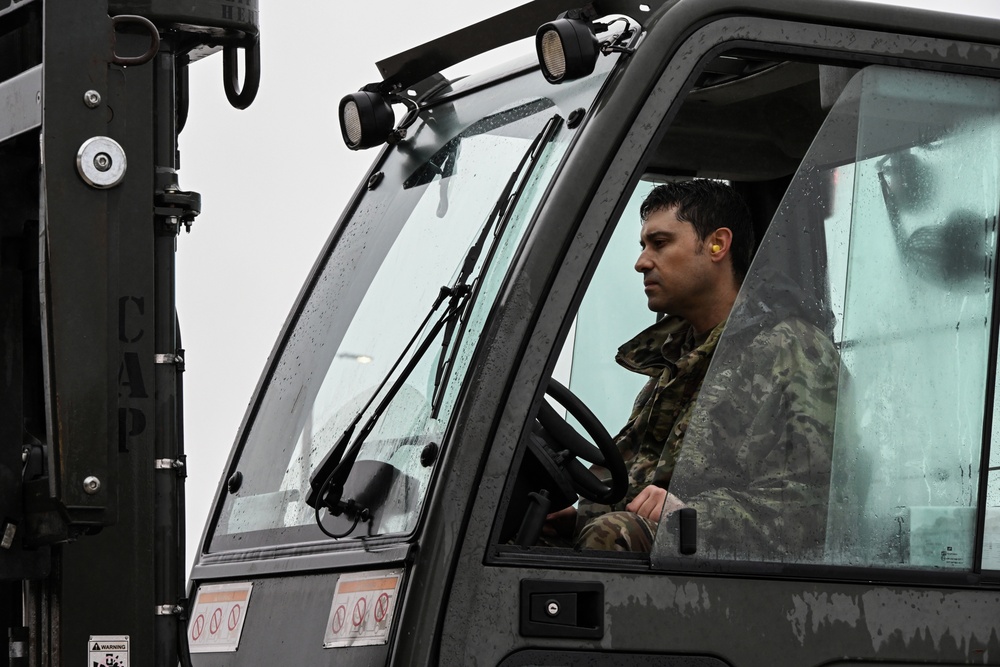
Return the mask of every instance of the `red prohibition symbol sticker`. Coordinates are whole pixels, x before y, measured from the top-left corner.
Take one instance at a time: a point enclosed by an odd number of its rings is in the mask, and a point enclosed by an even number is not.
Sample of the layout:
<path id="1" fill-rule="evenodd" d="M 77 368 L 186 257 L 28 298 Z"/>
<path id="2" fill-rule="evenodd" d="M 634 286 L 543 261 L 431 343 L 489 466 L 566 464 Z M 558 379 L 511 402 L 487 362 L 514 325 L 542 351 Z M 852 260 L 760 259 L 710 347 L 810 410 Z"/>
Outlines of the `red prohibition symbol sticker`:
<path id="1" fill-rule="evenodd" d="M 222 608 L 217 607 L 213 614 L 209 624 L 209 628 L 210 634 L 215 635 L 218 631 L 220 627 L 222 620 Z"/>
<path id="2" fill-rule="evenodd" d="M 352 622 L 354 627 L 359 627 L 362 625 L 367 608 L 367 603 L 366 598 L 362 597 L 356 603 L 352 616 Z"/>
<path id="3" fill-rule="evenodd" d="M 192 636 L 192 640 L 197 641 L 201 636 L 204 630 L 205 622 L 205 618 L 203 614 L 199 614 L 195 620 L 191 632 Z"/>
<path id="4" fill-rule="evenodd" d="M 331 624 L 331 629 L 334 634 L 339 634 L 343 628 L 346 617 L 346 607 L 343 605 L 339 605 L 335 612 Z"/>
<path id="5" fill-rule="evenodd" d="M 239 604 L 235 604 L 231 610 L 229 615 L 227 624 L 229 631 L 234 631 L 239 623 L 241 612 L 241 608 Z"/>
<path id="6" fill-rule="evenodd" d="M 382 593 L 378 598 L 375 604 L 373 613 L 376 621 L 380 623 L 384 621 L 387 615 L 389 607 L 389 595 L 386 593 Z"/>

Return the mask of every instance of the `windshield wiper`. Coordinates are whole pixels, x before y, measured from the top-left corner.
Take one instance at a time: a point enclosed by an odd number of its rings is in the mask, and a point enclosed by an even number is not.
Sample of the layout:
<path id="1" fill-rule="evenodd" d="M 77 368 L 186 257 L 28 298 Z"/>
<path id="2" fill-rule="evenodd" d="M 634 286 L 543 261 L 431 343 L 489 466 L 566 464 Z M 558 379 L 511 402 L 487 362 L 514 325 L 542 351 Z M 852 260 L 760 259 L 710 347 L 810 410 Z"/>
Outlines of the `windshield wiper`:
<path id="1" fill-rule="evenodd" d="M 551 141 L 562 122 L 562 117 L 557 114 L 550 118 L 510 176 L 488 219 L 475 246 L 471 249 L 459 278 L 459 282 L 472 272 L 491 229 L 494 237 L 482 267 L 491 265 L 498 247 L 497 240 L 502 237 L 511 218 L 517 202 L 520 198 L 546 145 Z M 465 308 L 447 325 L 442 341 L 441 353 L 435 375 L 434 389 L 431 404 L 431 417 L 436 419 L 439 414 L 444 393 L 453 368 L 453 363 L 466 328 L 456 326 L 458 320 L 464 324 L 467 313 Z M 472 283 L 472 293 L 466 303 L 474 301 L 481 285 L 480 275 Z M 449 345 L 457 327 L 461 332 L 449 351 Z"/>
<path id="2" fill-rule="evenodd" d="M 475 243 L 471 246 L 451 287 L 443 286 L 425 318 L 364 406 L 358 411 L 335 445 L 320 464 L 310 479 L 310 490 L 305 503 L 314 508 L 316 521 L 321 531 L 331 538 L 338 539 L 351 534 L 360 522 L 370 520 L 370 508 L 361 506 L 353 499 L 343 500 L 344 488 L 365 440 L 375 427 L 379 419 L 443 328 L 442 357 L 435 372 L 435 388 L 432 400 L 432 414 L 436 417 L 440 404 L 441 380 L 449 374 L 458 344 L 453 347 L 450 355 L 446 354 L 458 323 L 462 320 L 473 295 L 478 288 L 479 276 L 468 283 L 492 231 L 492 238 L 484 267 L 488 265 L 495 253 L 496 244 L 533 169 L 542 153 L 542 148 L 551 140 L 563 119 L 556 113 L 543 127 L 517 165 L 486 221 Z M 351 440 L 362 418 L 385 387 L 435 313 L 447 298 L 447 307 L 417 346 L 409 360 L 388 389 L 357 436 Z M 320 511 L 325 508 L 333 516 L 345 515 L 354 522 L 346 532 L 339 534 L 330 533 L 321 521 Z"/>

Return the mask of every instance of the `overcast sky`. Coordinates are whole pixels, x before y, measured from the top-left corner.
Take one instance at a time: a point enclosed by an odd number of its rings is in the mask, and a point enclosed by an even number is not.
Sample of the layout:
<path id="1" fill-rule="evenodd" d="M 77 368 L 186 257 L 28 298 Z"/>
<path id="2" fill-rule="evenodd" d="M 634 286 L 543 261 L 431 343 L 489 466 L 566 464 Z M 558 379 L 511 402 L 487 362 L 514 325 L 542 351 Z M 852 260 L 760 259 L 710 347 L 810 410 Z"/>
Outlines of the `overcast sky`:
<path id="1" fill-rule="evenodd" d="M 186 355 L 185 390 L 185 432 L 188 461 L 188 570 L 239 426 L 274 343 L 298 293 L 332 227 L 377 154 L 377 150 L 351 152 L 343 144 L 336 115 L 340 98 L 368 83 L 381 80 L 374 62 L 518 5 L 519 0 L 491 0 L 489 4 L 439 0 L 412 2 L 345 3 L 326 0 L 260 0 L 262 74 L 259 93 L 252 107 L 241 112 L 229 106 L 223 91 L 221 54 L 191 65 L 190 117 L 181 137 L 180 187 L 202 193 L 203 209 L 190 234 L 181 234 L 178 245 L 178 306 Z"/>

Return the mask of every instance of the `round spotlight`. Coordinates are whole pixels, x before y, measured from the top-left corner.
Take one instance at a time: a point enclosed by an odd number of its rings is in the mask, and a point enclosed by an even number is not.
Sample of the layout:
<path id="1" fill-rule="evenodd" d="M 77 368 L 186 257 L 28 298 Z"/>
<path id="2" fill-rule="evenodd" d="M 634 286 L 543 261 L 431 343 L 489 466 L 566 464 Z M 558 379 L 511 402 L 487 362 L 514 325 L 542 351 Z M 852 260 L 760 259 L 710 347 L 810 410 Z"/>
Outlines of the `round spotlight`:
<path id="1" fill-rule="evenodd" d="M 536 49 L 543 74 L 550 83 L 558 83 L 583 77 L 593 72 L 599 50 L 598 41 L 589 23 L 580 20 L 564 18 L 542 25 L 536 33 Z"/>
<path id="2" fill-rule="evenodd" d="M 370 148 L 384 143 L 393 129 L 395 120 L 390 105 L 381 94 L 361 91 L 347 95 L 340 101 L 339 114 L 343 138 L 348 148 L 354 150 Z"/>

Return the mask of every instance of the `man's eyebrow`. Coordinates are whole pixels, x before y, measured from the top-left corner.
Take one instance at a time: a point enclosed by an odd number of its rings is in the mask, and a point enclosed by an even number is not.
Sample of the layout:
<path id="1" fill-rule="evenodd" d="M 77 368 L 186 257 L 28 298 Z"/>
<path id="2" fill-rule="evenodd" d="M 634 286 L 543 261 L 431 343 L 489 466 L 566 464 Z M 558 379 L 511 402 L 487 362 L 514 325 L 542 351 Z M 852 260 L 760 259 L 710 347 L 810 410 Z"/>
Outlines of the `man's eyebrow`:
<path id="1" fill-rule="evenodd" d="M 656 230 L 648 233 L 642 232 L 639 240 L 640 246 L 644 246 L 647 241 L 654 240 L 671 240 L 675 235 L 673 232 L 665 230 Z"/>

